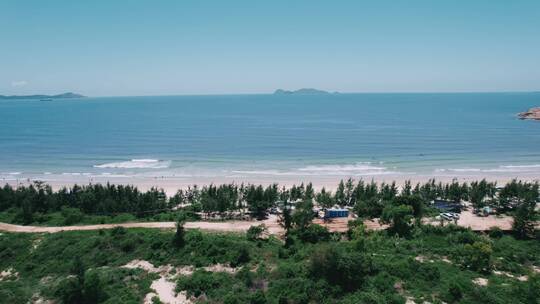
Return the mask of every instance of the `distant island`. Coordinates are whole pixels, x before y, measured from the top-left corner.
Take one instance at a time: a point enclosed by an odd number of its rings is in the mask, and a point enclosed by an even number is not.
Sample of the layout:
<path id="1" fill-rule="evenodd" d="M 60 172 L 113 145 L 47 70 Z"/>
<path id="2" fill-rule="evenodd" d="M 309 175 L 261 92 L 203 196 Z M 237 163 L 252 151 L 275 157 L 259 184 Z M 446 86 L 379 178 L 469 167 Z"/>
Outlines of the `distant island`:
<path id="1" fill-rule="evenodd" d="M 276 95 L 315 95 L 330 94 L 332 93 L 322 90 L 315 89 L 313 88 L 303 88 L 296 90 L 292 91 L 280 89 L 278 89 L 273 93 Z M 334 92 L 335 95 L 338 92 Z"/>
<path id="2" fill-rule="evenodd" d="M 532 108 L 525 112 L 518 113 L 518 117 L 523 120 L 540 120 L 540 107 L 535 107 L 537 108 Z"/>
<path id="3" fill-rule="evenodd" d="M 78 94 L 70 92 L 65 93 L 56 95 L 14 95 L 8 96 L 4 95 L 0 95 L 0 99 L 7 99 L 11 100 L 16 99 L 41 99 L 45 100 L 56 99 L 79 98 L 84 98 L 85 96 Z"/>

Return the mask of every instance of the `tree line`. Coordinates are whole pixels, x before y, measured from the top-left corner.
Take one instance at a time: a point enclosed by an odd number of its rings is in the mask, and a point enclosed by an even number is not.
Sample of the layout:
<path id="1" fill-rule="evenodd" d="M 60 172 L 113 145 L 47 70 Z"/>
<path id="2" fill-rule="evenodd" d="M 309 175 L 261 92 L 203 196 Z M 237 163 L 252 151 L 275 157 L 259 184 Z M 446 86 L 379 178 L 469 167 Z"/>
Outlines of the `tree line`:
<path id="1" fill-rule="evenodd" d="M 501 187 L 485 180 L 468 183 L 455 180 L 449 183 L 437 182 L 433 179 L 423 183 L 414 184 L 407 180 L 401 188 L 394 183 L 380 183 L 349 179 L 340 182 L 335 191 L 329 191 L 323 188 L 316 192 L 312 183 L 281 187 L 276 184 L 266 186 L 250 184 L 237 184 L 207 185 L 202 187 L 194 186 L 180 190 L 169 199 L 162 189 L 153 188 L 147 191 L 140 191 L 137 187 L 129 185 L 95 184 L 80 186 L 65 187 L 55 191 L 47 184 L 39 182 L 26 186 L 14 187 L 6 185 L 0 189 L 0 212 L 13 209 L 20 213 L 19 221 L 25 224 L 32 223 L 34 214 L 56 212 L 69 208 L 76 209 L 87 215 L 109 215 L 128 213 L 140 217 L 148 216 L 188 206 L 196 212 L 223 214 L 233 212 L 247 212 L 255 218 L 264 218 L 270 208 L 305 202 L 306 206 L 318 205 L 323 208 L 330 208 L 335 205 L 352 208 L 359 217 L 392 219 L 397 214 L 405 214 L 417 219 L 422 217 L 429 201 L 439 199 L 458 204 L 463 201 L 470 201 L 475 209 L 491 206 L 501 213 L 511 211 L 525 219 L 521 225 L 524 234 L 531 229 L 530 221 L 534 220 L 536 204 L 539 200 L 539 184 L 514 180 Z"/>

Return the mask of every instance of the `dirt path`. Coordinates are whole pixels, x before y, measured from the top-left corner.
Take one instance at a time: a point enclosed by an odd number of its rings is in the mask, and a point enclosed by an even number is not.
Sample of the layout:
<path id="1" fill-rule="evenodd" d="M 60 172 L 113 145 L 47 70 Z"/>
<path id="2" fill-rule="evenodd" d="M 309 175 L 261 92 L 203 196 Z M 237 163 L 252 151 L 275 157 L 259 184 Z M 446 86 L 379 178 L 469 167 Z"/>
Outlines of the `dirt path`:
<path id="1" fill-rule="evenodd" d="M 176 222 L 138 222 L 136 223 L 104 224 L 98 225 L 63 226 L 57 227 L 27 226 L 0 223 L 0 231 L 27 233 L 54 233 L 64 231 L 83 231 L 88 230 L 111 229 L 115 227 L 136 228 L 175 229 Z M 184 226 L 187 229 L 199 229 L 207 231 L 222 232 L 245 232 L 252 226 L 256 226 L 262 224 L 266 226 L 270 234 L 282 234 L 283 230 L 279 225 L 276 215 L 271 215 L 268 219 L 261 221 L 235 221 L 213 222 L 200 221 L 192 222 L 186 222 Z M 510 230 L 512 225 L 512 218 L 507 216 L 495 217 L 496 216 L 483 217 L 479 217 L 473 214 L 469 211 L 465 211 L 461 213 L 458 225 L 470 228 L 475 231 L 485 231 L 492 227 L 496 226 L 503 230 Z M 343 232 L 347 231 L 347 224 L 350 218 L 339 218 L 325 223 L 317 218 L 314 223 L 326 226 L 330 231 L 337 232 Z M 375 220 L 366 220 L 364 223 L 369 230 L 378 230 L 383 229 L 387 226 L 381 225 L 376 218 Z M 423 222 L 439 225 L 438 221 L 427 219 Z"/>
<path id="2" fill-rule="evenodd" d="M 116 227 L 133 228 L 175 229 L 176 222 L 137 222 L 135 223 L 103 224 L 95 225 L 57 226 L 59 227 L 34 226 L 28 226 L 16 225 L 4 223 L 0 223 L 0 231 L 26 233 L 55 233 L 65 231 L 81 231 L 107 229 L 111 229 Z M 224 232 L 246 232 L 252 226 L 256 226 L 264 223 L 270 232 L 268 233 L 277 234 L 282 233 L 282 229 L 279 225 L 276 217 L 271 217 L 263 221 L 237 221 L 215 222 L 206 222 L 202 221 L 192 222 L 186 222 L 184 226 L 187 229 L 199 229 L 207 231 Z"/>

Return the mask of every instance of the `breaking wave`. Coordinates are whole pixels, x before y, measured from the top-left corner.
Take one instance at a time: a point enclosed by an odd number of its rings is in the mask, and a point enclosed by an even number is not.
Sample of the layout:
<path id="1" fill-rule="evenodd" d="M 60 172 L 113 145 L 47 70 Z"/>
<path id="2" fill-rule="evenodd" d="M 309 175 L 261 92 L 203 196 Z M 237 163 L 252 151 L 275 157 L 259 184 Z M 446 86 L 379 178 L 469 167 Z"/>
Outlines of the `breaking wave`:
<path id="1" fill-rule="evenodd" d="M 165 161 L 153 159 L 133 159 L 129 161 L 117 162 L 107 163 L 98 165 L 94 165 L 95 168 L 111 168 L 132 169 L 158 169 L 169 168 L 171 161 Z"/>
<path id="2" fill-rule="evenodd" d="M 447 172 L 456 173 L 527 173 L 536 172 L 540 170 L 540 164 L 535 164 L 531 165 L 501 165 L 497 167 L 493 168 L 453 168 L 435 169 L 435 173 L 443 173 Z"/>
<path id="3" fill-rule="evenodd" d="M 320 166 L 311 165 L 296 169 L 286 170 L 236 170 L 231 172 L 237 174 L 258 175 L 285 176 L 362 176 L 400 174 L 406 174 L 402 172 L 389 171 L 388 168 L 379 166 L 374 166 L 369 163 L 358 163 L 351 165 L 318 165 Z"/>
<path id="4" fill-rule="evenodd" d="M 353 165 L 332 165 L 312 166 L 308 166 L 298 169 L 299 171 L 316 172 L 356 172 L 371 171 L 373 170 L 378 171 L 382 171 L 388 169 L 385 167 L 381 167 L 373 166 L 369 163 L 357 163 Z"/>

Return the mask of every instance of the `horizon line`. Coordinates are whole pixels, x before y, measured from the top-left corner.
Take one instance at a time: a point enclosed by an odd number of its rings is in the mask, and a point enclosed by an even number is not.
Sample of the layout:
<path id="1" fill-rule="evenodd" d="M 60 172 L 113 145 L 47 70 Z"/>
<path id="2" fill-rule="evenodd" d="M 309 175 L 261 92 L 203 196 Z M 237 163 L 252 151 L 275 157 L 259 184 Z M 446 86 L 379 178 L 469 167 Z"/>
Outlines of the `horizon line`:
<path id="1" fill-rule="evenodd" d="M 386 92 L 382 91 L 369 91 L 359 92 L 345 91 L 347 92 L 339 91 L 334 91 L 320 90 L 327 93 L 313 94 L 297 94 L 307 96 L 328 95 L 341 95 L 364 94 L 493 94 L 500 93 L 498 94 L 509 93 L 540 93 L 540 90 L 520 90 L 490 91 L 390 91 Z M 84 96 L 83 98 L 105 98 L 109 97 L 113 98 L 118 97 L 163 97 L 186 96 L 234 96 L 243 95 L 247 96 L 252 95 L 274 95 L 277 89 L 272 92 L 242 93 L 186 93 L 158 94 L 126 95 L 87 95 L 74 91 L 67 91 L 60 93 L 53 94 L 35 93 L 18 94 L 4 95 L 0 94 L 0 96 L 21 96 L 44 95 L 50 96 L 59 95 L 67 93 L 71 93 L 80 94 Z M 282 95 L 288 95 L 287 93 Z"/>
<path id="2" fill-rule="evenodd" d="M 376 91 L 354 92 L 330 91 L 322 90 L 327 92 L 328 94 L 323 93 L 321 94 L 297 94 L 300 95 L 306 96 L 329 95 L 338 95 L 361 94 L 483 94 L 506 93 L 540 93 L 540 90 L 532 90 L 522 91 L 518 90 L 514 91 L 513 90 L 503 91 L 389 91 L 391 92 Z M 181 94 L 183 93 L 175 94 L 154 94 L 132 95 L 83 95 L 88 98 L 117 97 L 163 97 L 186 96 L 230 96 L 247 95 L 245 96 L 254 95 L 274 95 L 274 92 L 259 92 L 255 93 L 195 93 Z"/>

